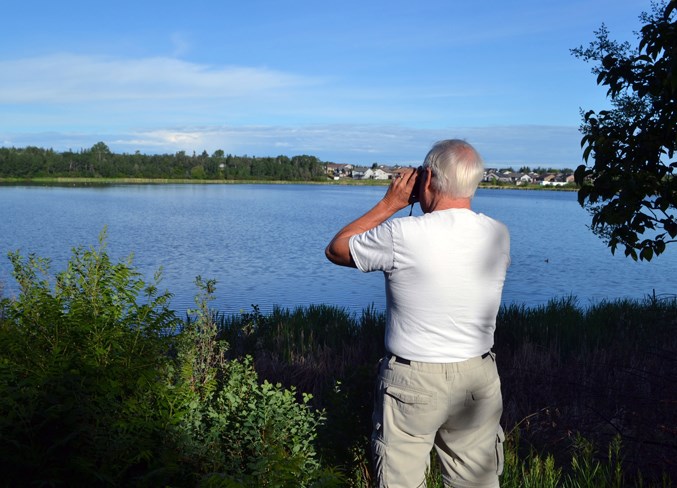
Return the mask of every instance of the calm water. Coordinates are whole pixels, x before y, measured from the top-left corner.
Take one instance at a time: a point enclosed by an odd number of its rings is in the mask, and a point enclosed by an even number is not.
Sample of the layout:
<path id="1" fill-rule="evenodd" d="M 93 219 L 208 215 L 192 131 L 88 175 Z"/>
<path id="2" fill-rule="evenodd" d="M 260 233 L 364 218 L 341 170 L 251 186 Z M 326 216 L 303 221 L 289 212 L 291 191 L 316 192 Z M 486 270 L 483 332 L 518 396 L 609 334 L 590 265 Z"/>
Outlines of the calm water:
<path id="1" fill-rule="evenodd" d="M 373 304 L 378 309 L 384 308 L 383 277 L 377 273 L 366 274 L 332 265 L 324 258 L 324 247 L 339 228 L 373 206 L 384 193 L 385 187 L 358 187 L 295 185 L 132 185 L 95 188 L 31 187 L 0 187 L 0 283 L 4 283 L 4 295 L 12 295 L 16 290 L 6 253 L 11 250 L 51 258 L 55 272 L 63 269 L 73 247 L 96 245 L 99 233 L 107 226 L 108 253 L 116 260 L 134 254 L 134 265 L 150 280 L 157 269 L 163 268 L 163 287 L 174 293 L 173 308 L 182 311 L 193 306 L 195 275 L 218 280 L 214 307 L 228 313 L 251 310 L 252 303 L 267 311 L 275 305 L 286 307 L 324 302 L 358 311 Z M 552 298 L 574 294 L 582 305 L 608 298 L 641 298 L 655 290 L 657 294 L 677 294 L 673 270 L 677 269 L 677 249 L 673 248 L 650 263 L 634 262 L 621 256 L 612 256 L 604 244 L 587 229 L 588 215 L 577 205 L 575 193 L 479 190 L 474 202 L 474 209 L 503 221 L 512 233 L 512 260 L 503 294 L 505 303 L 543 304 Z"/>

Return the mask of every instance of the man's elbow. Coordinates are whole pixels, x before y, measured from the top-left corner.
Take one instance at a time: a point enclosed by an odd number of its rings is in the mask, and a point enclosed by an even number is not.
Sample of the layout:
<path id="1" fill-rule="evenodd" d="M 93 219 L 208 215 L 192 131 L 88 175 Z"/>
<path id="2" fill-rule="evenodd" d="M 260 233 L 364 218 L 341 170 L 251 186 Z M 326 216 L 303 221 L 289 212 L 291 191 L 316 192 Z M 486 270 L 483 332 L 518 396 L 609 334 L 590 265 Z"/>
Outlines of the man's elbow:
<path id="1" fill-rule="evenodd" d="M 325 255 L 328 260 L 333 263 L 336 264 L 336 258 L 334 253 L 333 252 L 331 244 L 329 244 L 325 249 Z"/>
<path id="2" fill-rule="evenodd" d="M 333 240 L 325 249 L 325 255 L 329 261 L 337 265 L 351 267 L 357 267 L 350 253 L 349 248 L 343 249 L 338 245 Z"/>

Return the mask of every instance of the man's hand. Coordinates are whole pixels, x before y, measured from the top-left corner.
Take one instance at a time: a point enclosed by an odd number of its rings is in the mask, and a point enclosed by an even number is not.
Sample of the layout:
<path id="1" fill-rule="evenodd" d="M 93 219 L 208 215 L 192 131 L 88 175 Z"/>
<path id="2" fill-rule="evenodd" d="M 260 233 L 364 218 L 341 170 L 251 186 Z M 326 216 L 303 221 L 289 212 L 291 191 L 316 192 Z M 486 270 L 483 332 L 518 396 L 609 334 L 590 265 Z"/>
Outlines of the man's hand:
<path id="1" fill-rule="evenodd" d="M 384 203 L 390 208 L 392 208 L 394 213 L 416 202 L 417 198 L 414 196 L 417 192 L 415 186 L 418 181 L 417 176 L 419 171 L 414 168 L 402 168 L 393 179 L 383 199 Z"/>

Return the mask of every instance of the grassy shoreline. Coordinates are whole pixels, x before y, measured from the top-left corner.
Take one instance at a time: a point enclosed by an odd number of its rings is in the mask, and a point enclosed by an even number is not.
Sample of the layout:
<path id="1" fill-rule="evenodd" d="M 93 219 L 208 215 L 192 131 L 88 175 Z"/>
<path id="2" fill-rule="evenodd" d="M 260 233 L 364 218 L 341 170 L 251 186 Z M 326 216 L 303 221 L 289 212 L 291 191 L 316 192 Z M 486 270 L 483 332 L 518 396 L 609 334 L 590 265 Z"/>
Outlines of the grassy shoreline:
<path id="1" fill-rule="evenodd" d="M 28 185 L 43 186 L 104 186 L 127 185 L 157 185 L 174 184 L 181 185 L 186 184 L 205 185 L 258 184 L 285 185 L 326 185 L 349 186 L 386 186 L 390 184 L 390 180 L 357 180 L 345 179 L 341 180 L 309 181 L 263 180 L 254 179 L 250 180 L 215 180 L 147 178 L 129 178 L 125 177 L 119 178 L 46 177 L 44 178 L 0 178 L 0 186 Z M 544 191 L 562 191 L 569 192 L 579 190 L 573 187 L 530 185 L 497 185 L 480 183 L 479 189 L 521 190 Z"/>
<path id="2" fill-rule="evenodd" d="M 361 181 L 357 180 L 347 181 L 306 181 L 284 180 L 264 180 L 256 179 L 248 180 L 240 179 L 236 180 L 182 179 L 147 178 L 75 178 L 59 177 L 57 178 L 31 178 L 27 179 L 17 178 L 0 178 L 0 185 L 29 185 L 60 186 L 64 185 L 71 186 L 81 186 L 100 185 L 104 186 L 125 185 L 158 185 L 173 184 L 182 185 L 186 184 L 203 185 L 261 184 L 288 185 L 298 184 L 317 185 L 352 185 L 375 186 L 383 186 L 389 183 L 377 180 Z"/>

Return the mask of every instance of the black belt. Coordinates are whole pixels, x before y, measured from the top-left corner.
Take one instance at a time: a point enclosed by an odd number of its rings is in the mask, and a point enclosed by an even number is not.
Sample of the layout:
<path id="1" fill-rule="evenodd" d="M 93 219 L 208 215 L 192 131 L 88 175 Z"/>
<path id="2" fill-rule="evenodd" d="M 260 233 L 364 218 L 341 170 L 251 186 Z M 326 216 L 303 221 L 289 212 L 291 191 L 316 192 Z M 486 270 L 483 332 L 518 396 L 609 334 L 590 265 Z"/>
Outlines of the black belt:
<path id="1" fill-rule="evenodd" d="M 391 354 L 390 357 L 394 358 L 395 362 L 406 365 L 410 365 L 411 364 L 411 360 L 407 359 L 397 356 Z M 487 351 L 487 352 L 481 355 L 481 359 L 484 359 L 488 357 L 491 353 L 491 351 Z"/>

